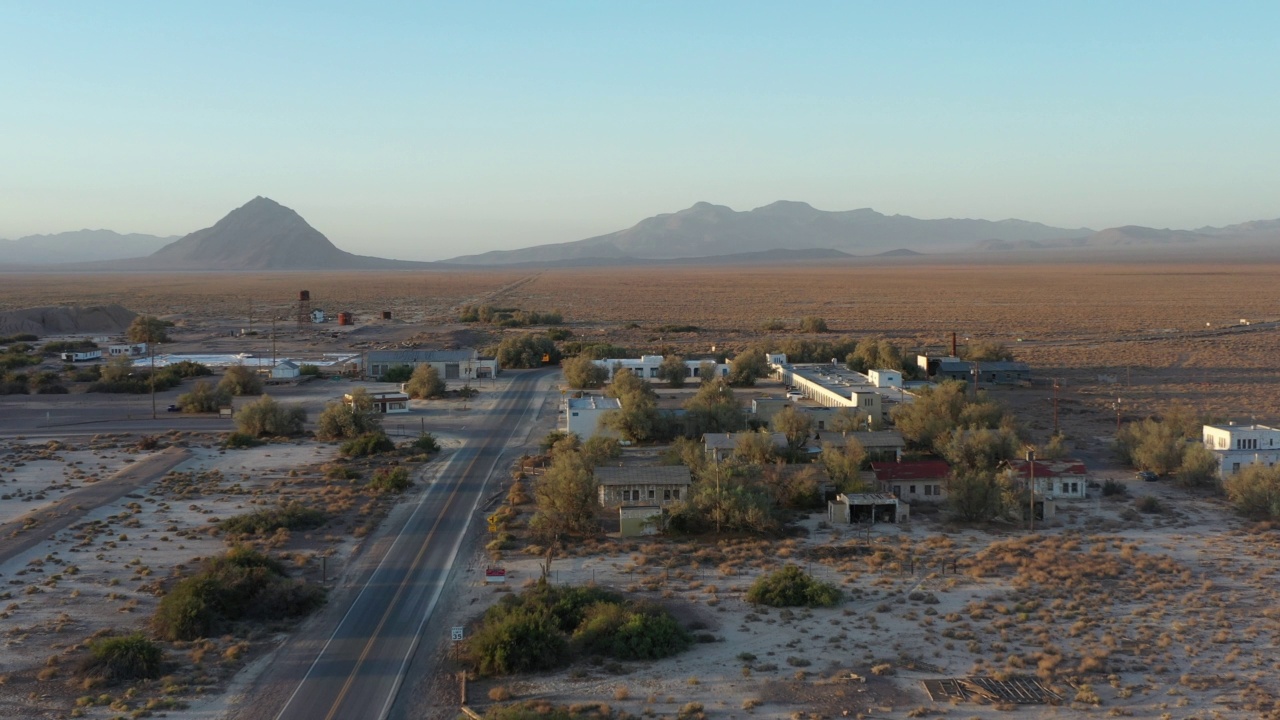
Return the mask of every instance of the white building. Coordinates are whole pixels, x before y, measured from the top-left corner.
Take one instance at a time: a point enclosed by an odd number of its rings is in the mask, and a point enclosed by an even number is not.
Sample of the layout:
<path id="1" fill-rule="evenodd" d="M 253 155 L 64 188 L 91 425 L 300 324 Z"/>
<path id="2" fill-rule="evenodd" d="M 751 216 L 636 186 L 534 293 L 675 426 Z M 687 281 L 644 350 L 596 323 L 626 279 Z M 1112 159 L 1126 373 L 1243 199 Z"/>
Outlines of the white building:
<path id="1" fill-rule="evenodd" d="M 402 392 L 370 392 L 368 396 L 373 412 L 385 414 L 405 413 L 409 412 L 409 396 Z M 343 400 L 345 404 L 350 405 L 354 404 L 354 395 L 345 393 Z"/>
<path id="2" fill-rule="evenodd" d="M 1205 447 L 1214 453 L 1219 462 L 1219 478 L 1225 479 L 1251 464 L 1274 465 L 1280 461 L 1280 429 L 1257 424 L 1243 425 L 1229 423 L 1225 425 L 1203 425 L 1203 440 Z"/>
<path id="3" fill-rule="evenodd" d="M 412 368 L 425 364 L 434 366 L 442 380 L 462 380 L 467 381 L 497 377 L 499 369 L 496 359 L 481 357 L 475 349 L 465 348 L 456 350 L 384 350 L 368 351 L 365 355 L 366 376 L 377 378 L 385 374 L 389 370 L 398 366 L 406 366 Z"/>
<path id="4" fill-rule="evenodd" d="M 311 311 L 311 321 L 314 323 L 325 323 L 327 318 L 325 311 L 321 309 L 315 309 Z"/>
<path id="5" fill-rule="evenodd" d="M 872 385 L 878 388 L 903 388 L 903 380 L 901 372 L 897 370 L 887 369 L 876 369 L 868 370 L 867 376 Z"/>
<path id="6" fill-rule="evenodd" d="M 615 437 L 616 433 L 600 428 L 600 419 L 609 411 L 622 409 L 619 399 L 600 396 L 584 395 L 584 396 L 567 398 L 562 409 L 564 413 L 563 431 L 577 434 L 583 441 L 598 435 Z"/>
<path id="7" fill-rule="evenodd" d="M 612 381 L 615 370 L 620 368 L 629 370 L 639 378 L 647 380 L 657 379 L 659 375 L 659 369 L 663 361 L 664 357 L 660 355 L 646 355 L 636 359 L 615 359 L 593 360 L 595 365 L 605 368 L 608 373 L 608 380 Z M 716 374 L 721 377 L 728 376 L 731 367 L 725 363 L 718 363 L 708 360 L 689 359 L 684 361 L 686 368 L 686 378 L 693 379 L 700 379 L 702 365 L 708 363 L 714 366 Z"/>
<path id="8" fill-rule="evenodd" d="M 146 355 L 148 351 L 147 343 L 143 343 L 121 344 L 108 346 L 108 353 L 110 357 L 138 357 Z"/>

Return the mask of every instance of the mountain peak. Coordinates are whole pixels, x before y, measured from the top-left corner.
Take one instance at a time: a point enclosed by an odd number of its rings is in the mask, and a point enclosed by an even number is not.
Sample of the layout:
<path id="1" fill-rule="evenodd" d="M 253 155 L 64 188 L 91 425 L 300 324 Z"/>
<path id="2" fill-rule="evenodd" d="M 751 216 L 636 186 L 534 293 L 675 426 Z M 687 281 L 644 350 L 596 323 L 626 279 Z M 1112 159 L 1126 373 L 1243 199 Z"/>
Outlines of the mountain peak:
<path id="1" fill-rule="evenodd" d="M 793 201 L 779 200 L 765 206 L 757 208 L 751 212 L 762 213 L 787 214 L 795 215 L 800 214 L 811 214 L 817 212 L 809 203 L 801 201 Z"/>
<path id="2" fill-rule="evenodd" d="M 156 252 L 152 257 L 169 265 L 207 269 L 278 269 L 339 267 L 348 264 L 353 256 L 338 249 L 321 233 L 308 224 L 297 212 L 266 197 L 258 196 L 229 213 L 212 226 L 192 233 Z"/>

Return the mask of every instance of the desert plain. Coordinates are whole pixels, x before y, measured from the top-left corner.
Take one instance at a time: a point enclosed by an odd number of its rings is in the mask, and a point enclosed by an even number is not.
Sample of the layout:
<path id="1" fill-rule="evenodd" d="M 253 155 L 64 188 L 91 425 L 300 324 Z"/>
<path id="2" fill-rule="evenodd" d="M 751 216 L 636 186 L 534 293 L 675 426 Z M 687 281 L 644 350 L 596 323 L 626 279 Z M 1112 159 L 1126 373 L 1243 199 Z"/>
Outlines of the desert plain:
<path id="1" fill-rule="evenodd" d="M 594 539 L 551 563 L 554 582 L 598 584 L 665 604 L 704 640 L 675 658 L 649 663 L 578 664 L 556 673 L 477 681 L 468 688 L 468 704 L 478 712 L 506 700 L 535 700 L 608 716 L 744 718 L 927 717 L 1077 717 L 1224 718 L 1276 716 L 1279 542 L 1272 528 L 1239 519 L 1221 497 L 1136 480 L 1108 451 L 1117 424 L 1183 407 L 1206 419 L 1270 421 L 1280 415 L 1275 359 L 1280 348 L 1280 264 L 1198 259 L 933 264 L 921 258 L 830 266 L 663 267 L 371 273 L 7 275 L 0 279 L 0 311 L 44 305 L 114 303 L 175 322 L 173 351 L 265 349 L 261 339 L 232 338 L 234 331 L 277 318 L 281 347 L 296 351 L 487 346 L 519 330 L 459 324 L 456 311 L 466 303 L 561 311 L 576 341 L 605 342 L 645 352 L 711 353 L 798 338 L 795 331 L 761 331 L 767 321 L 823 317 L 831 332 L 802 339 L 885 336 L 909 351 L 942 351 L 956 337 L 1001 342 L 1033 369 L 1031 387 L 992 389 L 1040 443 L 1059 425 L 1096 478 L 1126 483 L 1130 496 L 1067 502 L 1047 527 L 955 525 L 936 512 L 864 535 L 813 514 L 788 538 Z M 350 492 L 325 480 L 335 446 L 304 439 L 246 450 L 221 450 L 219 432 L 188 430 L 176 419 L 170 431 L 145 438 L 104 427 L 66 426 L 63 437 L 6 437 L 0 452 L 0 522 L 12 534 L 34 513 L 100 485 L 121 485 L 91 506 L 62 502 L 67 525 L 0 559 L 0 717 L 255 717 L 252 679 L 287 635 L 327 623 L 380 535 L 377 523 L 428 488 L 439 459 L 412 466 L 417 485 L 395 503 Z M 290 496 L 331 507 L 337 520 L 316 531 L 258 540 L 299 573 L 331 584 L 330 606 L 297 626 L 172 646 L 170 676 L 145 687 L 77 688 L 69 664 L 76 647 L 97 631 L 144 628 L 158 585 L 227 547 L 210 520 Z M 446 629 L 469 625 L 494 598 L 538 577 L 543 558 L 514 550 L 501 557 L 511 583 L 486 587 L 483 523 L 473 523 L 470 550 L 460 555 L 450 590 L 418 654 L 438 672 L 412 679 L 402 717 L 455 717 L 460 697 Z M 837 608 L 781 611 L 749 605 L 744 592 L 755 577 L 791 562 L 846 592 Z M 922 681 L 965 676 L 1038 677 L 1059 696 L 1055 705 L 932 700 Z M 318 331 L 291 324 L 297 290 L 306 288 L 316 307 L 354 312 L 355 326 Z M 461 442 L 449 433 L 462 408 L 434 400 L 416 407 L 450 453 Z M 528 437 L 530 453 L 555 424 L 558 394 L 550 391 Z M 0 410 L 31 409 L 39 397 L 5 397 Z M 297 392 L 318 407 L 322 392 L 305 384 Z M 1155 496 L 1154 513 L 1132 511 L 1143 496 Z M 501 384 L 483 387 L 472 408 L 480 408 Z M 36 527 L 0 540 L 27 541 Z M 509 478 L 493 477 L 495 495 Z"/>

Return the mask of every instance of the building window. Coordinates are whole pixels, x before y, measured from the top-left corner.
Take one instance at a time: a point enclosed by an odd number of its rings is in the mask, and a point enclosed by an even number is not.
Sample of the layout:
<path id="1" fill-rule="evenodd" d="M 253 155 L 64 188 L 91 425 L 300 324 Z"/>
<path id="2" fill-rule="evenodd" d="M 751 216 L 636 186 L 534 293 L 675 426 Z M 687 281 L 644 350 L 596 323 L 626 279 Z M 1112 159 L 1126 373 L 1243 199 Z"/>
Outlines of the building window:
<path id="1" fill-rule="evenodd" d="M 1232 472 L 1238 472 L 1240 469 L 1240 463 L 1237 462 L 1232 464 Z"/>
<path id="2" fill-rule="evenodd" d="M 664 489 L 664 500 L 669 501 L 672 499 L 671 494 L 671 490 L 669 489 Z"/>
<path id="3" fill-rule="evenodd" d="M 910 485 L 909 488 L 909 494 L 916 494 L 916 486 L 914 485 Z"/>
<path id="4" fill-rule="evenodd" d="M 655 489 L 651 488 L 648 491 L 648 498 L 652 500 L 653 499 L 655 499 L 656 495 Z"/>
<path id="5" fill-rule="evenodd" d="M 680 499 L 680 490 L 681 489 L 677 488 L 672 490 L 672 493 L 673 499 L 678 500 Z"/>
<path id="6" fill-rule="evenodd" d="M 819 419 L 818 424 L 818 430 L 824 430 L 825 428 L 825 421 Z"/>
<path id="7" fill-rule="evenodd" d="M 895 485 L 894 487 L 893 485 L 893 494 L 896 496 L 901 496 L 901 486 L 899 486 Z"/>

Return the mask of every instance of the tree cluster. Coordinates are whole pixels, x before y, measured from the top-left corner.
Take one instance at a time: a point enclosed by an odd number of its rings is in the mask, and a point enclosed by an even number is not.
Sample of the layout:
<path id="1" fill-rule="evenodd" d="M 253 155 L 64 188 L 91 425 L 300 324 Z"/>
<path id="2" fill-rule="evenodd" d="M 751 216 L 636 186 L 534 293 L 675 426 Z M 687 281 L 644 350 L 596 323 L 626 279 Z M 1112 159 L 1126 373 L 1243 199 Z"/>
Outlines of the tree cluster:
<path id="1" fill-rule="evenodd" d="M 552 340 L 545 335 L 526 333 L 504 338 L 496 347 L 491 349 L 491 354 L 496 357 L 500 367 L 507 369 L 537 368 L 547 364 L 558 364 L 563 356 Z"/>
<path id="2" fill-rule="evenodd" d="M 529 311 L 518 308 L 501 308 L 486 304 L 478 306 L 470 305 L 463 306 L 458 315 L 460 322 L 477 322 L 494 325 L 501 327 L 524 327 L 538 325 L 559 325 L 563 323 L 563 314 L 558 309 L 550 312 Z"/>
<path id="3" fill-rule="evenodd" d="M 655 605 L 628 601 L 613 593 L 594 587 L 555 587 L 544 580 L 519 594 L 506 595 L 486 612 L 479 627 L 463 645 L 461 654 L 467 664 L 482 676 L 498 676 L 551 670 L 567 664 L 575 657 L 595 655 L 624 660 L 656 660 L 682 652 L 692 643 L 692 638 L 667 611 Z"/>
<path id="4" fill-rule="evenodd" d="M 1176 407 L 1159 420 L 1151 418 L 1126 424 L 1117 435 L 1114 448 L 1122 460 L 1136 469 L 1154 472 L 1158 475 L 1171 475 L 1177 483 L 1187 488 L 1210 487 L 1216 483 L 1217 459 L 1198 439 L 1202 423 L 1186 407 Z"/>
<path id="5" fill-rule="evenodd" d="M 299 405 L 285 404 L 279 403 L 268 395 L 263 395 L 261 398 L 240 408 L 234 415 L 238 432 L 254 437 L 283 436 L 291 436 L 301 434 L 304 428 L 307 416 L 305 409 Z"/>

